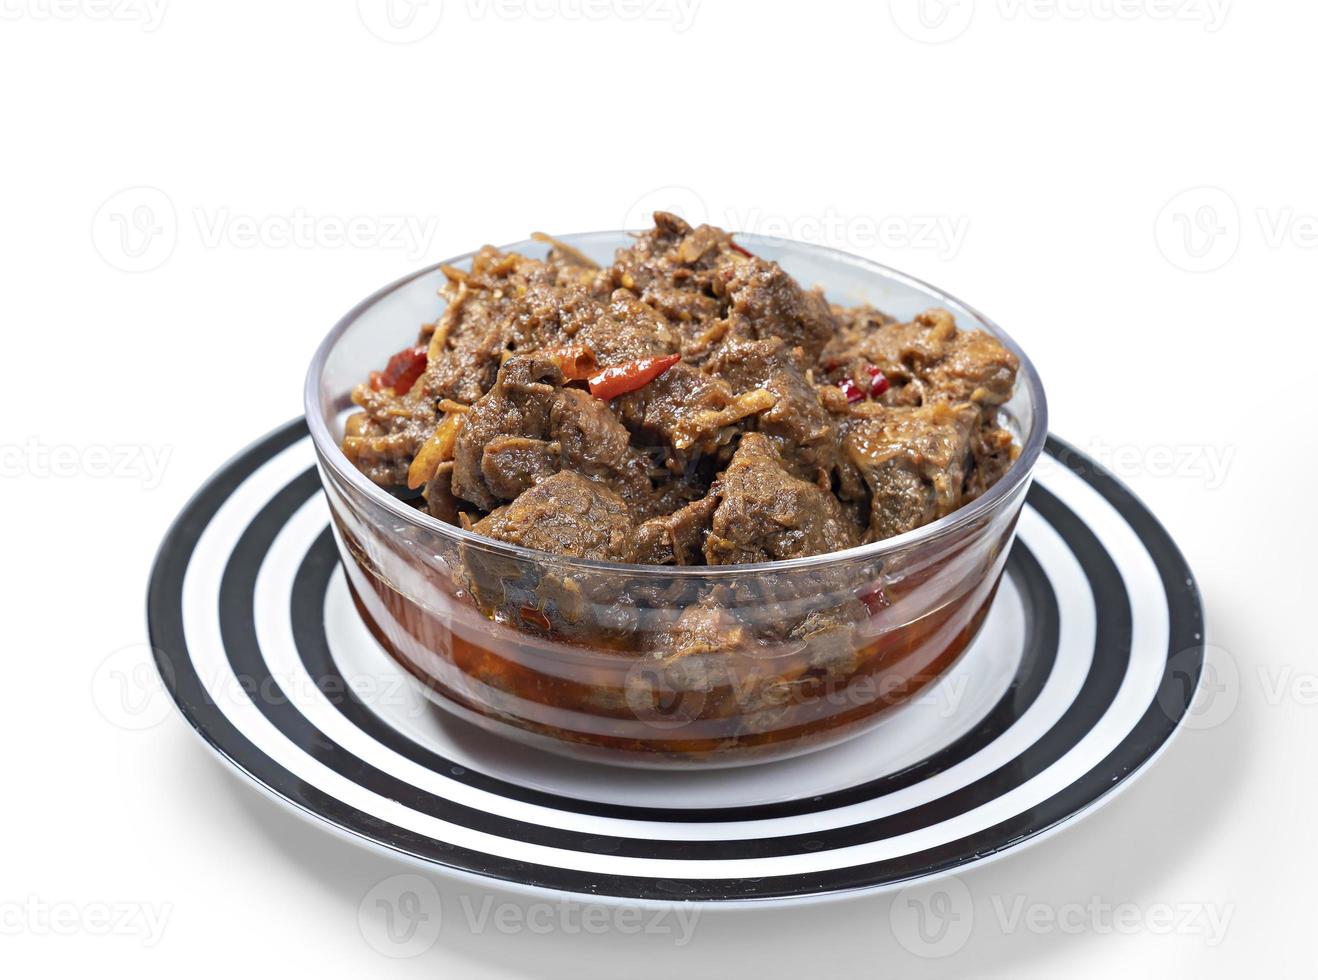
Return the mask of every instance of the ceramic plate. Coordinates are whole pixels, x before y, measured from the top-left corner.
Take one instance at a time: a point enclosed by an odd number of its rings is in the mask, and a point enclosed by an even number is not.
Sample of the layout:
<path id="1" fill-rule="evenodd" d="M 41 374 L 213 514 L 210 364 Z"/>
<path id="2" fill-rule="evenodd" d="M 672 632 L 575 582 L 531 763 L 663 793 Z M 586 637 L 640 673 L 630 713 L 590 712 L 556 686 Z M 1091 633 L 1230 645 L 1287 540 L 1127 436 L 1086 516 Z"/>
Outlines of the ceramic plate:
<path id="1" fill-rule="evenodd" d="M 1167 533 L 1130 493 L 1086 456 L 1051 438 L 1024 509 L 1003 585 L 978 638 L 952 671 L 870 731 L 842 744 L 782 762 L 718 771 L 632 771 L 559 758 L 482 733 L 430 704 L 377 645 L 356 615 L 337 556 L 305 426 L 300 419 L 269 435 L 230 462 L 193 499 L 165 539 L 150 584 L 149 623 L 161 676 L 186 719 L 221 757 L 286 802 L 363 841 L 436 865 L 528 886 L 641 900 L 783 900 L 881 886 L 967 867 L 1057 827 L 1103 799 L 1147 764 L 1171 737 L 1194 695 L 1203 659 L 1200 604 L 1191 573 Z"/>

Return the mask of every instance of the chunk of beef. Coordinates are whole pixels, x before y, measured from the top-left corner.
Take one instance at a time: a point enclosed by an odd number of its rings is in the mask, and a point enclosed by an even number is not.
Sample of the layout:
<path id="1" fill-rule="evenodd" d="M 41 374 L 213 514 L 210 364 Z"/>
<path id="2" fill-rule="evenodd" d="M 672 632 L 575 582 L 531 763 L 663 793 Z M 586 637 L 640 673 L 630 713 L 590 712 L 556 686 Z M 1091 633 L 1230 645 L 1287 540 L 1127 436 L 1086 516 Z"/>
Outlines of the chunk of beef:
<path id="1" fill-rule="evenodd" d="M 708 564 L 733 564 L 781 560 L 845 549 L 859 543 L 859 531 L 847 518 L 835 496 L 816 485 L 793 477 L 786 469 L 780 454 L 768 437 L 756 432 L 745 434 L 727 470 L 719 477 L 718 486 L 721 496 L 704 549 Z"/>
<path id="2" fill-rule="evenodd" d="M 654 212 L 654 229 L 637 236 L 634 246 L 618 251 L 611 273 L 614 284 L 637 294 L 644 303 L 666 318 L 683 337 L 690 341 L 702 334 L 709 323 L 723 316 L 725 304 L 716 294 L 714 286 L 717 270 L 737 257 L 731 246 L 731 236 L 719 229 L 704 225 L 694 229 L 680 217 L 666 212 Z"/>
<path id="3" fill-rule="evenodd" d="M 581 344 L 591 349 L 598 363 L 603 366 L 650 356 L 667 354 L 679 350 L 681 338 L 660 314 L 640 301 L 635 294 L 625 289 L 617 289 L 611 295 L 607 306 L 598 317 L 562 332 L 561 343 Z"/>
<path id="4" fill-rule="evenodd" d="M 1019 365 L 1016 357 L 992 336 L 981 331 L 958 331 L 951 312 L 933 308 L 904 323 L 870 321 L 870 330 L 861 318 L 852 319 L 847 329 L 829 344 L 820 358 L 823 376 L 834 383 L 843 375 L 867 387 L 869 367 L 881 369 L 892 387 L 880 399 L 891 406 L 916 406 L 938 401 L 996 407 L 1010 398 Z"/>
<path id="5" fill-rule="evenodd" d="M 819 291 L 806 291 L 775 262 L 753 257 L 734 261 L 720 268 L 717 286 L 727 300 L 728 337 L 755 340 L 781 338 L 789 348 L 800 347 L 812 363 L 836 332 L 837 324 L 828 304 Z"/>
<path id="6" fill-rule="evenodd" d="M 646 635 L 646 651 L 628 677 L 626 699 L 638 716 L 662 718 L 668 723 L 736 716 L 746 690 L 742 673 L 746 664 L 755 660 L 745 655 L 756 645 L 750 631 L 731 614 L 707 598 L 684 609 L 681 614 Z"/>
<path id="7" fill-rule="evenodd" d="M 868 540 L 880 540 L 922 526 L 956 509 L 962 502 L 966 475 L 971 464 L 972 441 L 979 423 L 979 411 L 970 404 L 955 406 L 940 402 L 917 408 L 874 406 L 874 413 L 851 424 L 843 441 L 844 464 L 852 473 L 843 475 L 843 492 L 855 495 L 858 490 L 857 475 L 871 494 Z"/>
<path id="8" fill-rule="evenodd" d="M 638 528 L 636 535 L 636 561 L 645 564 L 668 565 L 693 565 L 703 563 L 703 549 L 720 496 L 716 493 L 692 502 L 669 514 L 645 520 Z"/>
<path id="9" fill-rule="evenodd" d="M 502 355 L 513 339 L 516 320 L 531 278 L 544 276 L 546 270 L 541 264 L 517 255 L 505 254 L 487 246 L 475 255 L 470 273 L 450 272 L 449 280 L 441 292 L 447 303 L 429 338 L 427 367 L 416 387 L 434 399 L 449 398 L 468 404 L 480 397 L 494 382 Z"/>
<path id="10" fill-rule="evenodd" d="M 737 413 L 734 406 L 736 399 L 726 380 L 708 374 L 688 364 L 678 363 L 648 385 L 614 400 L 613 405 L 618 416 L 635 435 L 638 444 L 666 457 L 672 472 L 679 475 L 686 473 L 692 460 L 699 455 L 717 454 L 735 438 L 737 431 L 733 425 L 745 416 Z"/>
<path id="11" fill-rule="evenodd" d="M 649 511 L 653 494 L 648 458 L 630 445 L 630 435 L 605 404 L 582 390 L 564 387 L 562 373 L 552 357 L 539 354 L 510 356 L 504 364 L 493 387 L 470 408 L 455 442 L 452 493 L 486 510 L 515 497 L 551 473 L 567 468 L 605 483 L 640 513 Z"/>
<path id="12" fill-rule="evenodd" d="M 983 406 L 999 406 L 1009 399 L 1014 389 L 1019 359 L 989 334 L 979 331 L 961 331 L 945 348 L 943 356 L 925 372 L 924 379 L 933 399 L 955 403 L 968 401 Z"/>
<path id="13" fill-rule="evenodd" d="M 996 425 L 984 423 L 977 430 L 972 444 L 973 468 L 966 481 L 965 496 L 966 502 L 979 496 L 1000 479 L 1019 455 L 1020 448 L 1010 432 Z"/>
<path id="14" fill-rule="evenodd" d="M 569 471 L 560 471 L 528 489 L 510 504 L 497 509 L 474 525 L 475 533 L 527 548 L 580 558 L 606 561 L 629 562 L 632 556 L 632 522 L 628 505 L 605 485 Z"/>
<path id="15" fill-rule="evenodd" d="M 359 385 L 352 393 L 353 401 L 363 410 L 347 420 L 342 448 L 346 457 L 373 482 L 385 488 L 405 486 L 411 460 L 436 427 L 439 415 L 433 401 L 413 391 L 401 397 L 388 390 L 376 390 L 367 385 Z"/>
<path id="16" fill-rule="evenodd" d="M 617 574 L 565 567 L 552 561 L 527 563 L 479 547 L 463 546 L 462 581 L 485 614 L 496 620 L 515 623 L 521 629 L 597 643 L 628 637 L 636 629 L 636 610 Z M 514 545 L 578 559 L 630 563 L 634 553 L 632 541 L 634 527 L 627 504 L 607 487 L 570 471 L 562 471 L 544 479 L 509 504 L 498 508 L 473 526 L 472 532 Z"/>
<path id="17" fill-rule="evenodd" d="M 800 348 L 789 348 L 783 340 L 777 337 L 758 341 L 733 340 L 723 345 L 705 367 L 706 372 L 726 380 L 738 396 L 757 390 L 767 391 L 773 398 L 773 405 L 754 417 L 755 428 L 770 438 L 794 474 L 826 486 L 837 459 L 838 437 L 832 417 L 821 403 L 816 389 L 806 377 L 806 362 Z"/>

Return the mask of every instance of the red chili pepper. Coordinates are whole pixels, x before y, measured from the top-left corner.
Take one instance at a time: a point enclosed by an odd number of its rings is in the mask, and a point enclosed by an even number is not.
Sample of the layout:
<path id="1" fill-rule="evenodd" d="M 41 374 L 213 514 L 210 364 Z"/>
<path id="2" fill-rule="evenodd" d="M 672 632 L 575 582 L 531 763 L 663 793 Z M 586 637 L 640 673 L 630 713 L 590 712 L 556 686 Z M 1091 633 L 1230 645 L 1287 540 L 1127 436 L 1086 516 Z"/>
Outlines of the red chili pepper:
<path id="1" fill-rule="evenodd" d="M 519 610 L 520 617 L 525 621 L 540 628 L 545 631 L 549 631 L 553 628 L 549 619 L 543 611 L 527 605 Z"/>
<path id="2" fill-rule="evenodd" d="M 890 601 L 880 587 L 875 587 L 858 596 L 859 601 L 865 605 L 871 617 L 877 615 L 884 609 L 891 605 Z"/>
<path id="3" fill-rule="evenodd" d="M 874 365 L 867 365 L 867 372 L 871 378 L 869 395 L 872 397 L 877 397 L 888 391 L 891 386 L 889 381 L 883 371 Z"/>
<path id="4" fill-rule="evenodd" d="M 424 345 L 403 350 L 392 356 L 383 372 L 372 372 L 370 379 L 371 387 L 376 390 L 391 388 L 398 395 L 404 395 L 410 390 L 427 366 L 428 350 Z"/>
<path id="5" fill-rule="evenodd" d="M 729 247 L 736 252 L 748 258 L 754 258 L 753 254 L 733 240 L 729 239 Z"/>
<path id="6" fill-rule="evenodd" d="M 591 394 L 606 401 L 638 389 L 651 382 L 681 360 L 679 353 L 670 355 L 646 357 L 608 367 L 588 379 L 588 383 Z"/>
<path id="7" fill-rule="evenodd" d="M 566 381 L 584 381 L 599 371 L 593 351 L 585 345 L 573 345 L 553 349 L 544 352 L 557 364 Z"/>
<path id="8" fill-rule="evenodd" d="M 839 381 L 837 386 L 842 390 L 848 402 L 853 404 L 865 399 L 865 392 L 848 377 L 845 377 Z"/>

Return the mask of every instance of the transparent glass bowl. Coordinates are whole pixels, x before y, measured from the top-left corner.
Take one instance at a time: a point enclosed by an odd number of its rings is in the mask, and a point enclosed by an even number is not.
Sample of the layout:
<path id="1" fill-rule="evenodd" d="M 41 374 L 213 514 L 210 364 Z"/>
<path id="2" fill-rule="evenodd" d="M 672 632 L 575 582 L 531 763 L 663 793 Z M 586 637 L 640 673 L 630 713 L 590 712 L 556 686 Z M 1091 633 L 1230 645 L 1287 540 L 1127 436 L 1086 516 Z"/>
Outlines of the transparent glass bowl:
<path id="1" fill-rule="evenodd" d="M 996 591 L 1032 473 L 1046 438 L 1046 403 L 1038 375 L 1021 350 L 999 327 L 967 305 L 924 283 L 874 263 L 831 249 L 763 236 L 738 235 L 739 241 L 760 257 L 776 260 L 805 286 L 821 285 L 832 302 L 869 303 L 904 320 L 935 305 L 953 312 L 960 328 L 990 331 L 1021 359 L 1016 393 L 1002 409 L 1003 424 L 1016 434 L 1023 452 L 1005 476 L 979 499 L 932 524 L 888 540 L 832 554 L 769 564 L 711 567 L 656 567 L 575 560 L 492 541 L 437 521 L 376 487 L 349 463 L 339 449 L 351 389 L 393 353 L 414 343 L 420 324 L 436 319 L 443 276 L 437 265 L 404 278 L 363 301 L 335 326 L 313 357 L 305 389 L 306 414 L 347 577 L 358 610 L 374 636 L 438 705 L 488 730 L 573 757 L 640 767 L 726 766 L 782 758 L 836 743 L 865 731 L 885 711 L 912 698 L 955 663 L 976 635 Z M 563 240 L 605 264 L 632 238 L 620 231 L 561 236 Z M 675 629 L 701 640 L 671 657 Z M 544 255 L 545 244 L 531 240 L 507 247 L 529 255 Z M 556 630 L 537 612 L 548 601 L 559 614 Z M 470 254 L 447 263 L 465 269 Z"/>

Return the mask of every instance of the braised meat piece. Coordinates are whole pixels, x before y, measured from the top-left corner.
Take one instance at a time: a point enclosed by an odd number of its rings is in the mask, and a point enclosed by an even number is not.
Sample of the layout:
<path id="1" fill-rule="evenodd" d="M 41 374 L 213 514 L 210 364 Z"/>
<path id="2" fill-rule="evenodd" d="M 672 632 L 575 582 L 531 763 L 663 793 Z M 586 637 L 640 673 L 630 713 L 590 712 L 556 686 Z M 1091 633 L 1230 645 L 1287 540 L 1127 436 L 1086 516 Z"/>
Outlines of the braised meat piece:
<path id="1" fill-rule="evenodd" d="M 722 346 L 708 364 L 708 370 L 726 380 L 738 396 L 765 391 L 772 397 L 772 405 L 748 420 L 760 432 L 769 437 L 795 474 L 826 486 L 837 459 L 838 435 L 829 413 L 821 404 L 817 390 L 806 377 L 807 363 L 801 349 L 789 347 L 781 338 L 756 341 L 733 340 Z"/>
<path id="2" fill-rule="evenodd" d="M 706 561 L 712 565 L 749 563 L 789 559 L 845 549 L 860 543 L 859 529 L 848 520 L 835 496 L 818 486 L 792 476 L 772 441 L 762 433 L 748 433 L 744 435 L 728 469 L 719 477 L 718 490 L 721 500 L 713 515 L 712 526 L 704 547 Z"/>
<path id="3" fill-rule="evenodd" d="M 387 389 L 375 389 L 363 384 L 353 391 L 353 401 L 363 410 L 347 419 L 342 447 L 345 456 L 374 483 L 386 488 L 407 486 L 408 472 L 413 458 L 435 429 L 438 419 L 435 403 L 430 399 L 409 394 L 401 396 Z"/>
<path id="4" fill-rule="evenodd" d="M 717 285 L 728 301 L 727 334 L 731 338 L 755 340 L 779 338 L 790 347 L 799 347 L 810 361 L 815 361 L 836 330 L 837 323 L 827 302 L 819 292 L 806 291 L 776 263 L 751 256 L 722 267 Z"/>
<path id="5" fill-rule="evenodd" d="M 604 485 L 569 471 L 562 471 L 546 478 L 520 495 L 511 504 L 498 508 L 473 526 L 476 533 L 524 547 L 572 557 L 605 561 L 629 562 L 633 554 L 632 537 L 633 525 L 627 504 Z"/>
<path id="6" fill-rule="evenodd" d="M 862 480 L 871 497 L 869 529 L 866 540 L 874 541 L 900 534 L 928 523 L 956 509 L 962 501 L 965 480 L 972 463 L 972 441 L 980 418 L 976 407 L 966 404 L 956 406 L 940 402 L 917 408 L 876 406 L 877 412 L 852 424 L 842 444 L 847 466 L 853 470 L 842 479 L 844 492 L 857 493 L 855 474 Z"/>
<path id="7" fill-rule="evenodd" d="M 985 407 L 998 407 L 1010 397 L 1019 365 L 1015 356 L 990 335 L 976 331 L 959 331 L 950 312 L 935 308 L 918 315 L 909 323 L 881 322 L 866 330 L 862 321 L 853 321 L 845 335 L 840 335 L 827 346 L 821 358 L 825 377 L 835 382 L 844 376 L 859 384 L 868 384 L 868 376 L 877 369 L 890 386 L 880 400 L 889 405 L 921 405 L 934 401 L 955 403 L 972 402 Z"/>
<path id="8" fill-rule="evenodd" d="M 695 565 L 703 563 L 704 548 L 714 514 L 720 502 L 720 494 L 715 492 L 704 498 L 693 502 L 670 514 L 649 519 L 638 527 L 636 535 L 636 561 L 644 564 L 667 565 Z"/>
<path id="9" fill-rule="evenodd" d="M 731 235 L 707 225 L 694 229 L 680 217 L 666 212 L 656 212 L 654 229 L 639 236 L 632 248 L 619 251 L 611 271 L 611 280 L 615 285 L 633 292 L 647 305 L 673 324 L 688 344 L 696 346 L 711 321 L 722 318 L 725 305 L 714 292 L 718 270 L 738 258 L 731 246 Z"/>
<path id="10" fill-rule="evenodd" d="M 959 332 L 945 348 L 943 356 L 924 373 L 924 380 L 932 399 L 952 403 L 973 402 L 979 405 L 995 407 L 1004 403 L 1011 397 L 1019 364 L 1016 357 L 989 335 L 981 332 Z"/>
<path id="11" fill-rule="evenodd" d="M 478 605 L 493 619 L 516 622 L 523 629 L 600 643 L 613 635 L 627 635 L 635 629 L 634 609 L 615 575 L 560 567 L 551 561 L 529 564 L 496 553 L 465 547 L 461 576 Z M 634 558 L 633 523 L 627 503 L 602 484 L 570 471 L 560 471 L 542 480 L 511 503 L 497 508 L 470 529 L 477 534 L 526 548 L 579 559 L 628 563 Z"/>
<path id="12" fill-rule="evenodd" d="M 453 494 L 486 510 L 518 496 L 544 478 L 565 468 L 604 482 L 640 513 L 648 512 L 653 494 L 648 457 L 631 446 L 629 433 L 604 402 L 579 389 L 564 386 L 563 372 L 554 358 L 539 352 L 509 357 L 500 370 L 495 385 L 467 411 L 454 445 Z"/>

